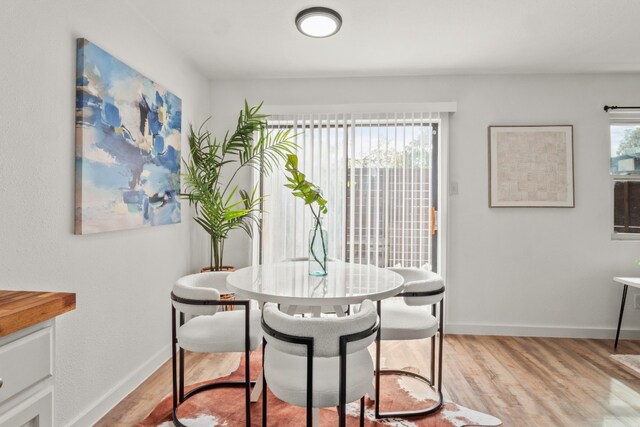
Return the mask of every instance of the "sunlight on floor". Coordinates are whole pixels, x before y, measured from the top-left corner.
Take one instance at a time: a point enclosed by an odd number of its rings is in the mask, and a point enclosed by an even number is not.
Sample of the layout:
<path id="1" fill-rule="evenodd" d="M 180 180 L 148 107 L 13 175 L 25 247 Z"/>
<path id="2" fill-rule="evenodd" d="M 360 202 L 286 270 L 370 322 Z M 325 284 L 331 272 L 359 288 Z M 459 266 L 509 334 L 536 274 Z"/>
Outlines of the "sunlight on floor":
<path id="1" fill-rule="evenodd" d="M 640 393 L 629 387 L 622 382 L 616 379 L 610 379 L 610 392 L 608 400 L 608 404 L 604 405 L 606 410 L 618 414 L 615 416 L 605 415 L 600 425 L 604 427 L 625 426 L 636 426 L 640 425 Z"/>

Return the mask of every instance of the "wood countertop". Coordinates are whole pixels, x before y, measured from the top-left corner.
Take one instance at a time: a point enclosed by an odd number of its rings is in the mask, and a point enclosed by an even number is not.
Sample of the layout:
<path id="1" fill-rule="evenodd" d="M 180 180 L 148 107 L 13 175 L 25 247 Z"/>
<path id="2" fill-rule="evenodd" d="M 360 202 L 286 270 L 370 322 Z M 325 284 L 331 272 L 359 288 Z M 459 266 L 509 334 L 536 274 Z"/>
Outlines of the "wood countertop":
<path id="1" fill-rule="evenodd" d="M 0 338 L 25 328 L 29 327 L 75 309 L 76 305 L 76 293 L 70 293 L 46 292 L 22 291 L 12 291 L 0 290 Z"/>

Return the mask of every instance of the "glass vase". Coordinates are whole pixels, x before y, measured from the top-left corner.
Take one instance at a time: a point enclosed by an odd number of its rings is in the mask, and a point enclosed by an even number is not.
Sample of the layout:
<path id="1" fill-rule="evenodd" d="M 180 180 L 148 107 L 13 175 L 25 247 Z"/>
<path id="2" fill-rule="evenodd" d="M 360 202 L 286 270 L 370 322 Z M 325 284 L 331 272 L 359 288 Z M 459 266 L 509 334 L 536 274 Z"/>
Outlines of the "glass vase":
<path id="1" fill-rule="evenodd" d="M 309 233 L 309 274 L 313 276 L 326 276 L 328 272 L 327 267 L 328 236 L 328 232 L 322 225 L 322 219 L 316 219 Z"/>

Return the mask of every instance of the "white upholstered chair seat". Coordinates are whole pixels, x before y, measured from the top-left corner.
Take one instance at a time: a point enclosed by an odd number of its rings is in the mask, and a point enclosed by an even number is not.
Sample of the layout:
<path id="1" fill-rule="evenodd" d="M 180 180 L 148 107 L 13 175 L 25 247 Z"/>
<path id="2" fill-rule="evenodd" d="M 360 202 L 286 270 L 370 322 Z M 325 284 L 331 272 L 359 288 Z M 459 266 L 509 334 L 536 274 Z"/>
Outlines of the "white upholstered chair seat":
<path id="1" fill-rule="evenodd" d="M 244 338 L 245 334 L 245 310 L 233 310 L 235 311 L 219 312 L 213 315 L 198 316 L 190 320 L 178 329 L 177 333 L 178 343 L 180 347 L 193 352 L 243 352 L 245 348 Z M 260 344 L 262 338 L 261 317 L 261 310 L 252 309 L 250 313 L 250 349 L 255 350 Z"/>
<path id="2" fill-rule="evenodd" d="M 438 324 L 437 318 L 430 314 L 430 308 L 423 306 L 410 306 L 406 304 L 401 300 L 397 299 L 393 300 L 385 300 L 382 304 L 381 329 L 381 340 L 408 340 L 428 338 L 437 334 Z"/>
<path id="3" fill-rule="evenodd" d="M 272 345 L 267 345 L 265 349 L 265 372 L 267 384 L 276 397 L 291 404 L 302 407 L 306 407 L 306 399 L 307 357 L 288 354 L 280 351 Z M 340 356 L 336 357 L 318 357 L 313 359 L 313 407 L 330 407 L 339 405 L 339 366 Z M 346 401 L 351 402 L 359 399 L 370 389 L 374 372 L 372 358 L 366 348 L 347 355 Z M 287 374 L 270 375 L 273 371 Z"/>
<path id="4" fill-rule="evenodd" d="M 382 302 L 380 325 L 381 340 L 416 340 L 430 338 L 430 377 L 408 370 L 386 369 L 380 368 L 380 352 L 377 352 L 376 369 L 377 382 L 382 374 L 388 374 L 408 376 L 423 382 L 437 393 L 437 399 L 427 405 L 416 403 L 416 407 L 399 411 L 387 412 L 380 410 L 380 403 L 381 387 L 377 387 L 375 391 L 375 413 L 378 418 L 398 418 L 424 416 L 428 415 L 441 408 L 443 402 L 442 385 L 443 335 L 441 328 L 444 316 L 444 294 L 445 290 L 443 278 L 436 273 L 416 268 L 394 267 L 390 269 L 403 277 L 405 286 L 402 293 L 396 298 Z M 425 349 L 422 353 L 426 355 L 429 351 Z M 438 313 L 438 318 L 431 314 Z M 439 358 L 435 356 L 437 350 Z M 436 375 L 436 361 L 438 366 Z"/>

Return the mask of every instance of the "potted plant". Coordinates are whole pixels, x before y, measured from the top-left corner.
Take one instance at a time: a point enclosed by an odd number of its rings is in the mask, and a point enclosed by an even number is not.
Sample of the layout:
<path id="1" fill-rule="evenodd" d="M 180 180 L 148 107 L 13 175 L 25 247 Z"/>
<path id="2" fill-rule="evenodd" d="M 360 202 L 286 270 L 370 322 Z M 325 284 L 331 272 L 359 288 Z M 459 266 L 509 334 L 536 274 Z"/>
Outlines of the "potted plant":
<path id="1" fill-rule="evenodd" d="M 267 126 L 267 116 L 260 113 L 261 104 L 251 107 L 245 102 L 244 109 L 240 111 L 236 128 L 233 133 L 227 132 L 222 140 L 215 138 L 205 127 L 207 120 L 196 131 L 190 125 L 189 138 L 190 159 L 184 160 L 184 189 L 180 196 L 188 201 L 195 211 L 194 220 L 209 234 L 211 251 L 209 266 L 202 271 L 223 271 L 234 269 L 223 265 L 224 245 L 231 231 L 241 229 L 251 237 L 255 226 L 259 226 L 258 218 L 264 196 L 259 196 L 257 183 L 251 190 L 243 189 L 237 181 L 237 177 L 240 170 L 247 167 L 260 169 L 263 174 L 268 174 L 283 160 L 297 148 L 289 129 L 269 130 Z"/>
<path id="2" fill-rule="evenodd" d="M 298 168 L 298 157 L 294 154 L 288 154 L 285 166 L 286 172 L 290 173 L 286 177 L 289 183 L 284 186 L 291 189 L 294 196 L 302 199 L 305 205 L 309 205 L 313 218 L 313 224 L 309 236 L 309 274 L 315 276 L 324 276 L 328 275 L 327 264 L 328 240 L 328 232 L 322 225 L 322 215 L 328 212 L 326 199 L 323 198 L 320 188 L 314 184 L 306 180 L 306 176 Z"/>

